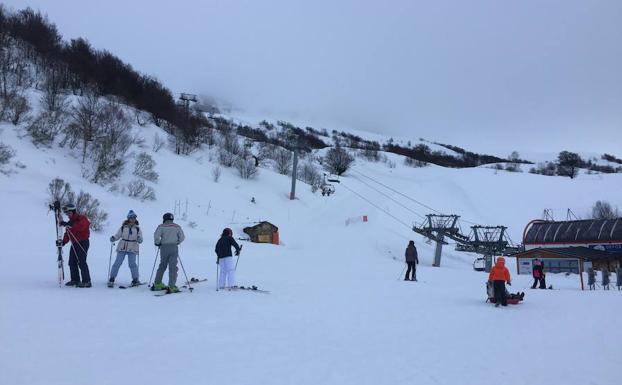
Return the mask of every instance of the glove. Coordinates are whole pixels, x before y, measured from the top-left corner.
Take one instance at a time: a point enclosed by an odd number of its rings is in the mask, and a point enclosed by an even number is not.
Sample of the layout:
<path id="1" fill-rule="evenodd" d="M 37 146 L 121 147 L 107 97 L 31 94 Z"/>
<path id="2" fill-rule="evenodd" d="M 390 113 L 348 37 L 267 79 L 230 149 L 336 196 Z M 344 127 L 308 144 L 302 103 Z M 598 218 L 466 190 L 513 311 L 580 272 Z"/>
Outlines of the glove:
<path id="1" fill-rule="evenodd" d="M 160 247 L 162 245 L 158 243 L 155 243 L 156 248 L 157 247 Z"/>
<path id="2" fill-rule="evenodd" d="M 64 226 L 66 227 L 70 226 L 70 222 L 62 221 L 58 224 L 60 224 L 60 226 Z"/>
<path id="3" fill-rule="evenodd" d="M 57 240 L 56 239 L 55 244 L 57 247 L 61 247 L 63 246 L 62 241 L 63 240 Z"/>
<path id="4" fill-rule="evenodd" d="M 115 242 L 116 240 L 114 236 L 111 236 L 110 238 L 110 242 Z"/>
<path id="5" fill-rule="evenodd" d="M 236 250 L 235 253 L 236 256 L 239 256 L 240 255 L 240 251 L 238 250 Z"/>
<path id="6" fill-rule="evenodd" d="M 511 282 L 507 282 L 508 285 L 511 286 Z"/>

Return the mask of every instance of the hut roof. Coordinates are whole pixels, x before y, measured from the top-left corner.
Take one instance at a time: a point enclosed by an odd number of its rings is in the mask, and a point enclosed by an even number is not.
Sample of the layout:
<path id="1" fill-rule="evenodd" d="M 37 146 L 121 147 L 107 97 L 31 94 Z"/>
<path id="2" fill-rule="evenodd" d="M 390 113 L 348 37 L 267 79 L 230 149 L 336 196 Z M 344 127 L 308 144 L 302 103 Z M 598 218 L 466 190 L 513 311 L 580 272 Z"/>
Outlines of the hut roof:
<path id="1" fill-rule="evenodd" d="M 523 242 L 525 244 L 551 244 L 556 243 L 560 244 L 579 243 L 622 243 L 622 218 L 617 218 L 613 219 L 599 219 L 567 221 L 535 221 L 529 224 L 525 232 Z"/>

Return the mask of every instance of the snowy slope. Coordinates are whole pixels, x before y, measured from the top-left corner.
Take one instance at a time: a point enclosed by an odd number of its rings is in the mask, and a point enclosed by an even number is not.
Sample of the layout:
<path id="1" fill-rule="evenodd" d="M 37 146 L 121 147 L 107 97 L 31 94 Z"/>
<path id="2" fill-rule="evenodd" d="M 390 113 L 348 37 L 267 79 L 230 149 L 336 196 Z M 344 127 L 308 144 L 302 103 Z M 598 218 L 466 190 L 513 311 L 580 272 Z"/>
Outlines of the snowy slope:
<path id="1" fill-rule="evenodd" d="M 380 182 L 439 211 L 458 214 L 472 223 L 509 226 L 511 237 L 517 242 L 527 221 L 540 216 L 543 208 L 588 207 L 598 198 L 622 206 L 618 192 L 622 175 L 582 175 L 575 180 L 481 169 L 409 168 L 394 154 L 396 169 L 358 159 L 354 168 L 336 185 L 337 193 L 327 199 L 299 183 L 297 200 L 288 200 L 289 179 L 264 168 L 255 180 L 242 181 L 233 170 L 225 169 L 218 184 L 211 179 L 212 163 L 207 149 L 183 158 L 165 149 L 153 154 L 160 175 L 155 202 L 139 202 L 82 180 L 77 162 L 67 150 L 34 148 L 13 126 L 3 124 L 0 139 L 17 150 L 17 159 L 27 166 L 8 176 L 0 173 L 0 199 L 5 202 L 2 223 L 8 243 L 0 258 L 0 338 L 0 371 L 9 384 L 217 383 L 222 384 L 534 384 L 617 384 L 617 368 L 622 360 L 618 342 L 609 340 L 619 320 L 622 297 L 618 292 L 579 292 L 577 277 L 550 277 L 551 284 L 563 290 L 529 291 L 529 277 L 515 276 L 512 290 L 528 292 L 524 304 L 498 310 L 485 303 L 484 274 L 472 271 L 473 256 L 444 248 L 443 268 L 431 268 L 433 248 L 409 229 L 430 210 L 376 183 Z M 165 211 L 172 211 L 176 201 L 188 202 L 187 220 L 179 220 L 187 235 L 180 252 L 188 276 L 210 279 L 197 285 L 195 292 L 156 298 L 144 287 L 123 290 L 105 288 L 110 249 L 109 238 L 130 208 L 137 212 L 147 240 L 141 246 L 140 279 L 148 281 L 156 254 L 151 235 Z M 89 261 L 94 287 L 90 289 L 57 288 L 53 217 L 47 213 L 46 185 L 57 176 L 97 197 L 111 217 L 104 232 L 92 234 Z M 265 219 L 279 226 L 282 246 L 245 243 L 238 270 L 238 282 L 268 289 L 270 294 L 215 291 L 214 243 L 225 225 L 233 228 L 236 237 L 249 222 Z M 401 282 L 402 256 L 408 240 L 415 239 L 421 258 L 417 282 Z M 369 222 L 345 226 L 346 218 L 368 214 Z M 141 128 L 148 148 L 156 127 Z M 129 282 L 129 269 L 124 264 L 116 281 Z"/>

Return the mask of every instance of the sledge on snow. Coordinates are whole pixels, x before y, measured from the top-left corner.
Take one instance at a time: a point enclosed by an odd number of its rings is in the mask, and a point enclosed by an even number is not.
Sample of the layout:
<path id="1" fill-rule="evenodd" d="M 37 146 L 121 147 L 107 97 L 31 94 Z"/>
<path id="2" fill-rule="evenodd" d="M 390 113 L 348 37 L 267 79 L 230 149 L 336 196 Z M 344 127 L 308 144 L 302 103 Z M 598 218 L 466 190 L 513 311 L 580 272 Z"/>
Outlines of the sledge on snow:
<path id="1" fill-rule="evenodd" d="M 512 294 L 506 290 L 506 296 L 508 304 L 516 305 L 523 301 L 524 297 L 524 293 L 520 293 Z M 491 281 L 487 281 L 486 286 L 487 294 L 487 298 L 486 302 L 490 302 L 491 303 L 496 304 L 493 282 Z"/>

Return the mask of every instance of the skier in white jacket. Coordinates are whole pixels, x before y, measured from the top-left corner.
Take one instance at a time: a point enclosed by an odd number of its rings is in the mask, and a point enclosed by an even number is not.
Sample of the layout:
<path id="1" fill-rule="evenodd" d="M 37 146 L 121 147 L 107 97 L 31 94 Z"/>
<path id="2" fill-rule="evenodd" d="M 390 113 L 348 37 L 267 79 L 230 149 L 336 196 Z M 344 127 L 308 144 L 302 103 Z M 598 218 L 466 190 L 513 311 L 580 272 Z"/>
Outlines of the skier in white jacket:
<path id="1" fill-rule="evenodd" d="M 113 287 L 119 269 L 127 254 L 128 262 L 132 277 L 132 281 L 131 285 L 135 286 L 140 284 L 139 277 L 139 270 L 136 261 L 139 251 L 139 245 L 143 239 L 137 216 L 133 210 L 130 210 L 127 215 L 127 219 L 123 223 L 115 235 L 110 237 L 111 242 L 119 241 L 116 249 L 117 255 L 114 263 L 112 266 L 108 283 L 108 287 Z"/>

